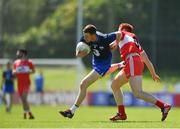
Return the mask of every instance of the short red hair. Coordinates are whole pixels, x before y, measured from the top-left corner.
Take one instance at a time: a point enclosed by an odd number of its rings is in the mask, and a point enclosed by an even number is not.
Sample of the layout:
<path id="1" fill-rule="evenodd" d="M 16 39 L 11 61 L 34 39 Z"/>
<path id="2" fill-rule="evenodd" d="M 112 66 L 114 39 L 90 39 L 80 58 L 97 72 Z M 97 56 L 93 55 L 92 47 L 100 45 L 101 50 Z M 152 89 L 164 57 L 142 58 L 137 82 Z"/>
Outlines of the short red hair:
<path id="1" fill-rule="evenodd" d="M 132 32 L 134 28 L 133 27 L 131 24 L 127 23 L 121 23 L 119 26 L 119 31 L 126 30 L 124 31 Z"/>

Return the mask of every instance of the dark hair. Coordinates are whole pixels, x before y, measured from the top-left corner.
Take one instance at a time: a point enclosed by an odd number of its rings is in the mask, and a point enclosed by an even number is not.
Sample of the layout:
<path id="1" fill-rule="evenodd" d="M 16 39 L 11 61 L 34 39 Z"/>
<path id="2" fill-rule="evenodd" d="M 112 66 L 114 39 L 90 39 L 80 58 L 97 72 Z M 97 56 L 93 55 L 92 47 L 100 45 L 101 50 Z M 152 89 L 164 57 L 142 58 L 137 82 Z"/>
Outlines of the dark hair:
<path id="1" fill-rule="evenodd" d="M 28 53 L 26 49 L 18 49 L 18 51 L 22 53 L 23 53 L 26 57 Z"/>
<path id="2" fill-rule="evenodd" d="M 94 25 L 90 24 L 88 25 L 86 25 L 83 30 L 84 33 L 96 34 L 96 27 Z"/>
<path id="3" fill-rule="evenodd" d="M 123 30 L 124 29 L 129 32 L 132 32 L 133 30 L 134 29 L 132 25 L 128 23 L 122 23 L 119 25 L 119 29 Z"/>

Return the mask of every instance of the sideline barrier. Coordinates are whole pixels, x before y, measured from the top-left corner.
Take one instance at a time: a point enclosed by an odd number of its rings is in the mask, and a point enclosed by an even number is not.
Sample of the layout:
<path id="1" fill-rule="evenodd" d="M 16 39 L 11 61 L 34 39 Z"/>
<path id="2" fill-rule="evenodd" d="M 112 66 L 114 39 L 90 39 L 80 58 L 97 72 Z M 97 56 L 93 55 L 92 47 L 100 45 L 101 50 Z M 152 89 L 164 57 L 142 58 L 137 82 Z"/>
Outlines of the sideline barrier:
<path id="1" fill-rule="evenodd" d="M 72 105 L 74 102 L 78 93 L 79 92 L 65 91 L 59 91 L 57 92 L 53 91 L 49 91 L 42 94 L 38 94 L 34 92 L 30 92 L 29 97 L 28 95 L 28 100 L 31 104 L 40 105 L 38 104 L 57 105 L 59 104 L 64 105 Z M 110 92 L 99 91 L 97 92 L 88 92 L 86 99 L 83 101 L 83 105 L 106 106 L 114 106 L 116 105 L 113 94 Z M 180 94 L 172 93 L 160 92 L 162 93 L 152 93 L 153 95 L 162 100 L 176 107 L 180 107 Z M 124 92 L 124 105 L 127 106 L 149 107 L 154 106 L 142 100 L 135 98 L 133 94 L 130 92 Z M 19 97 L 17 93 L 15 93 L 13 98 L 13 102 L 16 104 L 20 103 Z M 2 104 L 1 97 L 0 98 L 0 104 Z"/>
<path id="2" fill-rule="evenodd" d="M 104 106 L 115 106 L 116 104 L 113 96 L 112 93 L 104 92 L 89 92 L 88 95 L 88 103 L 89 105 Z M 162 100 L 174 106 L 179 107 L 180 107 L 180 94 L 173 93 L 169 93 L 164 92 L 160 93 L 152 93 L 153 95 Z M 134 95 L 130 92 L 125 92 L 124 95 L 124 105 L 127 106 L 132 106 L 145 107 L 149 107 L 153 106 L 153 105 L 142 100 L 135 98 Z"/>

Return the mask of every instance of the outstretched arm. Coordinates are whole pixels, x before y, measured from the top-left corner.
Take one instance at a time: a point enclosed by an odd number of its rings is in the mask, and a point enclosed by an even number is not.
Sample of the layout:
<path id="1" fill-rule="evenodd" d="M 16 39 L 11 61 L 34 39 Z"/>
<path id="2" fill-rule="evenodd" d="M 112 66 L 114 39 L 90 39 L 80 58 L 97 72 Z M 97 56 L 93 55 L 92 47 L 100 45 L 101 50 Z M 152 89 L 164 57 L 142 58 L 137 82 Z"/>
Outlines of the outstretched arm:
<path id="1" fill-rule="evenodd" d="M 113 52 L 117 47 L 121 37 L 121 33 L 119 32 L 115 32 L 116 34 L 116 40 L 110 44 L 110 47 Z"/>
<path id="2" fill-rule="evenodd" d="M 158 81 L 160 81 L 160 77 L 156 74 L 154 67 L 152 63 L 149 59 L 145 51 L 144 50 L 141 54 L 141 58 L 146 65 L 154 81 L 160 82 Z"/>
<path id="3" fill-rule="evenodd" d="M 105 75 L 111 74 L 112 73 L 119 69 L 123 68 L 125 66 L 125 62 L 123 61 L 122 61 L 118 63 L 111 64 L 111 66 L 108 71 L 107 71 Z"/>
<path id="4" fill-rule="evenodd" d="M 121 32 L 117 31 L 119 32 L 116 32 L 116 41 L 120 41 L 121 36 Z"/>
<path id="5" fill-rule="evenodd" d="M 117 48 L 117 44 L 116 41 L 112 42 L 110 45 L 111 51 L 113 51 Z"/>

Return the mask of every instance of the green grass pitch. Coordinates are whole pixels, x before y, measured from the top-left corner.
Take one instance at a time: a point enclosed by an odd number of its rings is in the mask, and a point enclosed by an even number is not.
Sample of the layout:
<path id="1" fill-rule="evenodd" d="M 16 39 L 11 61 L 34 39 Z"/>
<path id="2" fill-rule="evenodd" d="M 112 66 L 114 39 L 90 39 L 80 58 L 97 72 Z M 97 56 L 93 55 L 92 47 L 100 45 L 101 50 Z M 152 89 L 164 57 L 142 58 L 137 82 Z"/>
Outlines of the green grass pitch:
<path id="1" fill-rule="evenodd" d="M 126 121 L 122 121 L 114 122 L 109 121 L 109 117 L 115 114 L 116 110 L 117 110 L 116 107 L 96 107 L 84 106 L 80 107 L 73 118 L 71 119 L 64 118 L 58 114 L 58 110 L 63 110 L 67 108 L 67 106 L 31 106 L 33 112 L 35 116 L 35 120 L 28 120 L 30 119 L 24 120 L 23 118 L 22 109 L 21 105 L 18 105 L 14 106 L 11 113 L 6 113 L 3 106 L 1 104 L 0 109 L 0 128 L 180 128 L 180 109 L 176 108 L 172 108 L 166 121 L 162 122 L 160 121 L 161 117 L 161 113 L 159 109 L 154 107 L 152 108 L 140 108 L 128 107 L 126 108 L 126 112 L 128 116 L 128 118 Z"/>

